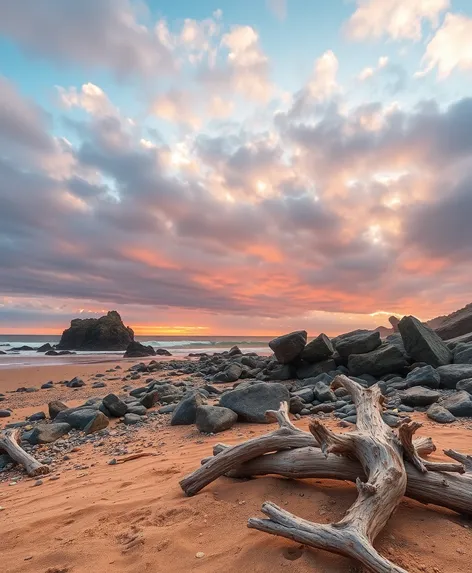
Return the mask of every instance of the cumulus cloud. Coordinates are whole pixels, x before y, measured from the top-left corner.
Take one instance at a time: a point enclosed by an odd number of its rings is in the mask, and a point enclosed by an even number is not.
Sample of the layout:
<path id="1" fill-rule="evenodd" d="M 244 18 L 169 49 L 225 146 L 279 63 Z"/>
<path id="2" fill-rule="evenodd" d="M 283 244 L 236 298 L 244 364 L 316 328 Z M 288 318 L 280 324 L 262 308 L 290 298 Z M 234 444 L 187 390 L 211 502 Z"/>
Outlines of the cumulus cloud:
<path id="1" fill-rule="evenodd" d="M 427 21 L 433 28 L 437 27 L 440 15 L 450 6 L 450 0 L 357 0 L 357 9 L 346 24 L 346 31 L 353 40 L 364 40 L 370 38 L 379 39 L 386 36 L 396 40 L 410 40 L 419 41 L 422 36 L 422 26 Z"/>
<path id="2" fill-rule="evenodd" d="M 472 18 L 459 14 L 447 13 L 442 25 L 436 32 L 427 46 L 423 61 L 425 68 L 417 75 L 424 75 L 437 68 L 439 79 L 445 79 L 455 70 L 470 72 L 472 69 Z"/>

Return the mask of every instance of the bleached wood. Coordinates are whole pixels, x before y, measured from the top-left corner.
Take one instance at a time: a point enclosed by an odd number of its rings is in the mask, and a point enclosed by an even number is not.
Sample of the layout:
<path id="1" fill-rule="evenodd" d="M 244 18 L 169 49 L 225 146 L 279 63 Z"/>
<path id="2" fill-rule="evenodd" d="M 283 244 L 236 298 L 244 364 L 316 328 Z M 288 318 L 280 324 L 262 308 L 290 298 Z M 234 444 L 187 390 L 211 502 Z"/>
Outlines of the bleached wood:
<path id="1" fill-rule="evenodd" d="M 41 463 L 23 449 L 18 442 L 20 433 L 20 429 L 5 429 L 0 435 L 0 450 L 4 451 L 15 461 L 23 466 L 30 477 L 46 474 L 50 471 L 48 466 Z"/>

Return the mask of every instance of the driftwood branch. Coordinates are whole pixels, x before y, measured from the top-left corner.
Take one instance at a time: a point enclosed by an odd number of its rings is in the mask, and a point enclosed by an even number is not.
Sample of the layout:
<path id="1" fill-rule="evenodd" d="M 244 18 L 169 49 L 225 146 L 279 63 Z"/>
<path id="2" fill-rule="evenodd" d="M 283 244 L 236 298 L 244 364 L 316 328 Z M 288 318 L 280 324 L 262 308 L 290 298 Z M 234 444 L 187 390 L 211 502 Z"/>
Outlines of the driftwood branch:
<path id="1" fill-rule="evenodd" d="M 6 429 L 0 435 L 0 450 L 4 451 L 15 461 L 23 466 L 27 472 L 28 476 L 32 477 L 49 473 L 49 467 L 39 462 L 18 444 L 20 433 L 19 429 Z"/>

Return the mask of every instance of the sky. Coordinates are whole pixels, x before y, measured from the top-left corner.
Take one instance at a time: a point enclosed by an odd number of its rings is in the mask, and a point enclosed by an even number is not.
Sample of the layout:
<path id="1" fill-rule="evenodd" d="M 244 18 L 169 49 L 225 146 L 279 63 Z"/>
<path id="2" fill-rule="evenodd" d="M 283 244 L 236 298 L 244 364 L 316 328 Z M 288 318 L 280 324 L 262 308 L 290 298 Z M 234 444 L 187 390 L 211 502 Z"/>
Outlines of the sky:
<path id="1" fill-rule="evenodd" d="M 98 316 L 114 308 L 138 334 L 219 335 L 271 335 L 298 329 L 331 334 L 388 323 L 388 316 L 410 314 L 426 319 L 453 311 L 472 301 L 472 3 L 464 0 L 150 0 L 0 0 L 0 333 L 60 333 L 72 318 Z"/>

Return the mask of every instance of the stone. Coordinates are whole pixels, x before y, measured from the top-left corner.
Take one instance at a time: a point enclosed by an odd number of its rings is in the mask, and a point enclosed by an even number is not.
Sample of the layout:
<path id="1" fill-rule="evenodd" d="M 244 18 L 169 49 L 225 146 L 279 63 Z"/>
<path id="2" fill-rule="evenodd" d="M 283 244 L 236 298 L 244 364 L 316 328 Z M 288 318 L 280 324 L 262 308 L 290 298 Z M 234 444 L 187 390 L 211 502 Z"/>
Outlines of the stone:
<path id="1" fill-rule="evenodd" d="M 333 403 L 323 403 L 312 407 L 310 410 L 314 414 L 322 412 L 325 413 L 330 413 L 334 411 L 335 409 L 335 404 Z"/>
<path id="2" fill-rule="evenodd" d="M 0 409 L 0 418 L 4 418 L 12 416 L 11 415 L 11 411 L 2 409 Z"/>
<path id="3" fill-rule="evenodd" d="M 333 359 L 329 359 L 316 363 L 310 363 L 302 361 L 297 367 L 296 372 L 297 378 L 304 379 L 318 376 L 318 375 L 323 373 L 327 373 L 336 369 L 336 365 Z"/>
<path id="4" fill-rule="evenodd" d="M 293 396 L 290 398 L 289 409 L 290 413 L 295 414 L 299 414 L 304 410 L 305 406 L 305 402 L 303 402 L 301 398 L 297 396 Z"/>
<path id="5" fill-rule="evenodd" d="M 66 386 L 70 388 L 79 388 L 85 386 L 85 382 L 81 379 L 78 377 L 74 377 L 73 379 L 66 383 Z"/>
<path id="6" fill-rule="evenodd" d="M 242 355 L 242 353 L 238 346 L 235 345 L 229 350 L 228 355 L 231 356 L 235 356 Z"/>
<path id="7" fill-rule="evenodd" d="M 452 389 L 456 388 L 457 383 L 463 379 L 472 378 L 472 365 L 466 364 L 448 364 L 437 368 L 440 378 L 440 387 Z"/>
<path id="8" fill-rule="evenodd" d="M 388 319 L 393 329 L 394 333 L 400 332 L 399 331 L 398 327 L 399 321 L 399 319 L 395 316 L 391 315 Z"/>
<path id="9" fill-rule="evenodd" d="M 332 390 L 325 384 L 320 381 L 315 384 L 315 386 L 313 390 L 315 399 L 321 402 L 336 402 L 336 396 Z"/>
<path id="10" fill-rule="evenodd" d="M 457 391 L 458 390 L 463 390 L 467 392 L 472 395 L 472 378 L 467 378 L 469 379 L 464 379 L 459 381 L 456 386 Z"/>
<path id="11" fill-rule="evenodd" d="M 472 304 L 468 304 L 463 308 L 445 317 L 444 318 L 436 329 L 437 334 L 444 340 L 447 340 L 472 333 Z"/>
<path id="12" fill-rule="evenodd" d="M 401 401 L 405 404 L 413 407 L 422 406 L 427 406 L 433 403 L 438 401 L 441 396 L 439 392 L 426 388 L 419 386 L 415 386 L 404 391 L 400 393 Z"/>
<path id="13" fill-rule="evenodd" d="M 350 354 L 348 361 L 348 369 L 353 376 L 365 374 L 369 374 L 373 376 L 381 376 L 388 373 L 401 371 L 407 366 L 407 362 L 403 353 L 395 346 L 388 344 L 384 344 L 372 352 L 357 354 Z"/>
<path id="14" fill-rule="evenodd" d="M 49 424 L 39 424 L 31 431 L 23 434 L 22 438 L 29 442 L 30 444 L 35 445 L 47 443 L 51 443 L 55 441 L 70 432 L 71 428 L 69 424 L 64 422 L 58 423 L 53 422 Z"/>
<path id="15" fill-rule="evenodd" d="M 295 377 L 293 365 L 289 364 L 279 364 L 276 368 L 272 369 L 268 374 L 268 379 L 276 381 L 284 381 L 289 380 Z"/>
<path id="16" fill-rule="evenodd" d="M 37 412 L 28 417 L 27 420 L 32 422 L 46 419 L 46 415 L 44 412 L 40 411 L 41 412 Z"/>
<path id="17" fill-rule="evenodd" d="M 177 405 L 172 404 L 170 405 L 162 406 L 158 411 L 159 414 L 167 414 L 171 413 L 175 410 L 176 406 Z"/>
<path id="18" fill-rule="evenodd" d="M 466 343 L 461 342 L 456 345 L 453 351 L 453 362 L 456 364 L 472 364 L 472 344 Z"/>
<path id="19" fill-rule="evenodd" d="M 228 408 L 217 406 L 204 405 L 197 408 L 196 417 L 196 426 L 199 431 L 205 433 L 218 433 L 229 429 L 237 422 L 238 416 L 234 411 Z"/>
<path id="20" fill-rule="evenodd" d="M 220 397 L 219 405 L 230 409 L 236 412 L 241 420 L 249 422 L 260 423 L 271 423 L 265 416 L 266 410 L 278 410 L 282 401 L 289 402 L 290 396 L 288 389 L 284 385 L 277 383 L 257 383 L 242 388 L 238 387 L 234 390 L 225 393 Z"/>
<path id="21" fill-rule="evenodd" d="M 334 348 L 329 337 L 322 333 L 306 345 L 303 350 L 301 354 L 301 359 L 307 362 L 314 363 L 327 359 L 334 354 Z"/>
<path id="22" fill-rule="evenodd" d="M 105 388 L 107 386 L 106 383 L 100 381 L 98 382 L 93 383 L 91 387 L 94 389 Z"/>
<path id="23" fill-rule="evenodd" d="M 55 386 L 54 385 L 52 381 L 45 383 L 41 385 L 41 389 L 51 389 Z"/>
<path id="24" fill-rule="evenodd" d="M 110 311 L 106 315 L 99 318 L 73 319 L 69 328 L 64 331 L 57 348 L 61 350 L 104 351 L 116 351 L 125 350 L 134 339 L 134 335 L 133 330 L 129 327 L 125 327 L 118 312 L 114 311 Z"/>
<path id="25" fill-rule="evenodd" d="M 109 420 L 107 416 L 99 411 L 95 411 L 95 415 L 89 422 L 84 429 L 85 434 L 91 434 L 99 431 L 106 428 L 109 424 Z"/>
<path id="26" fill-rule="evenodd" d="M 155 404 L 159 402 L 159 393 L 156 389 L 152 391 L 147 393 L 142 396 L 141 397 L 139 401 L 142 406 L 148 409 L 153 407 Z"/>
<path id="27" fill-rule="evenodd" d="M 436 332 L 413 316 L 405 316 L 400 321 L 398 326 L 401 334 L 406 352 L 415 361 L 422 361 L 434 367 L 445 365 L 450 363 L 452 359 L 451 351 Z"/>
<path id="28" fill-rule="evenodd" d="M 364 354 L 373 351 L 381 345 L 381 340 L 379 332 L 369 332 L 367 333 L 362 333 L 343 338 L 336 343 L 336 350 L 342 358 L 347 358 L 352 354 Z"/>
<path id="29" fill-rule="evenodd" d="M 452 394 L 443 400 L 441 401 L 440 405 L 446 409 L 452 414 L 457 417 L 472 417 L 472 397 L 468 392 L 464 391 L 459 391 Z"/>
<path id="30" fill-rule="evenodd" d="M 124 424 L 127 425 L 134 425 L 143 421 L 143 417 L 139 415 L 132 413 L 126 413 L 124 417 Z"/>
<path id="31" fill-rule="evenodd" d="M 189 395 L 184 397 L 176 406 L 172 414 L 171 425 L 187 425 L 194 424 L 196 420 L 196 413 L 199 406 L 205 405 L 205 401 L 201 394 L 194 392 Z"/>
<path id="32" fill-rule="evenodd" d="M 156 354 L 154 349 L 151 345 L 146 346 L 135 340 L 129 342 L 124 355 L 125 358 L 133 357 L 134 358 L 138 358 L 150 356 L 155 356 Z"/>
<path id="33" fill-rule="evenodd" d="M 226 367 L 223 372 L 218 372 L 213 378 L 214 382 L 226 383 L 230 383 L 235 382 L 240 378 L 242 372 L 242 368 L 239 364 L 233 363 Z"/>
<path id="34" fill-rule="evenodd" d="M 282 364 L 286 364 L 291 362 L 297 358 L 302 353 L 307 341 L 307 332 L 303 330 L 289 333 L 275 338 L 269 342 L 269 346 L 273 352 L 278 362 Z"/>
<path id="35" fill-rule="evenodd" d="M 69 408 L 61 411 L 55 416 L 54 420 L 57 422 L 67 422 L 72 428 L 80 430 L 85 430 L 88 425 L 95 420 L 95 417 L 99 414 L 106 419 L 106 423 L 105 428 L 108 424 L 108 418 L 101 412 L 96 409 L 79 407 L 80 408 Z"/>
<path id="36" fill-rule="evenodd" d="M 135 414 L 140 416 L 144 416 L 148 413 L 146 407 L 140 404 L 128 404 L 127 409 L 127 413 L 130 413 Z"/>
<path id="37" fill-rule="evenodd" d="M 128 410 L 128 406 L 114 394 L 111 393 L 103 398 L 103 404 L 113 417 L 122 417 L 126 414 Z"/>
<path id="38" fill-rule="evenodd" d="M 44 353 L 53 349 L 52 345 L 50 343 L 46 343 L 39 347 L 36 351 L 38 353 Z"/>
<path id="39" fill-rule="evenodd" d="M 309 387 L 305 387 L 303 388 L 295 391 L 290 394 L 294 397 L 298 397 L 306 403 L 311 402 L 315 399 L 313 388 Z"/>
<path id="40" fill-rule="evenodd" d="M 440 382 L 440 377 L 438 372 L 430 365 L 425 366 L 416 368 L 409 372 L 405 380 L 407 387 L 421 386 L 435 389 L 439 388 Z"/>
<path id="41" fill-rule="evenodd" d="M 456 420 L 455 416 L 444 407 L 434 402 L 428 409 L 426 413 L 429 418 L 436 422 L 441 423 L 450 423 Z"/>

